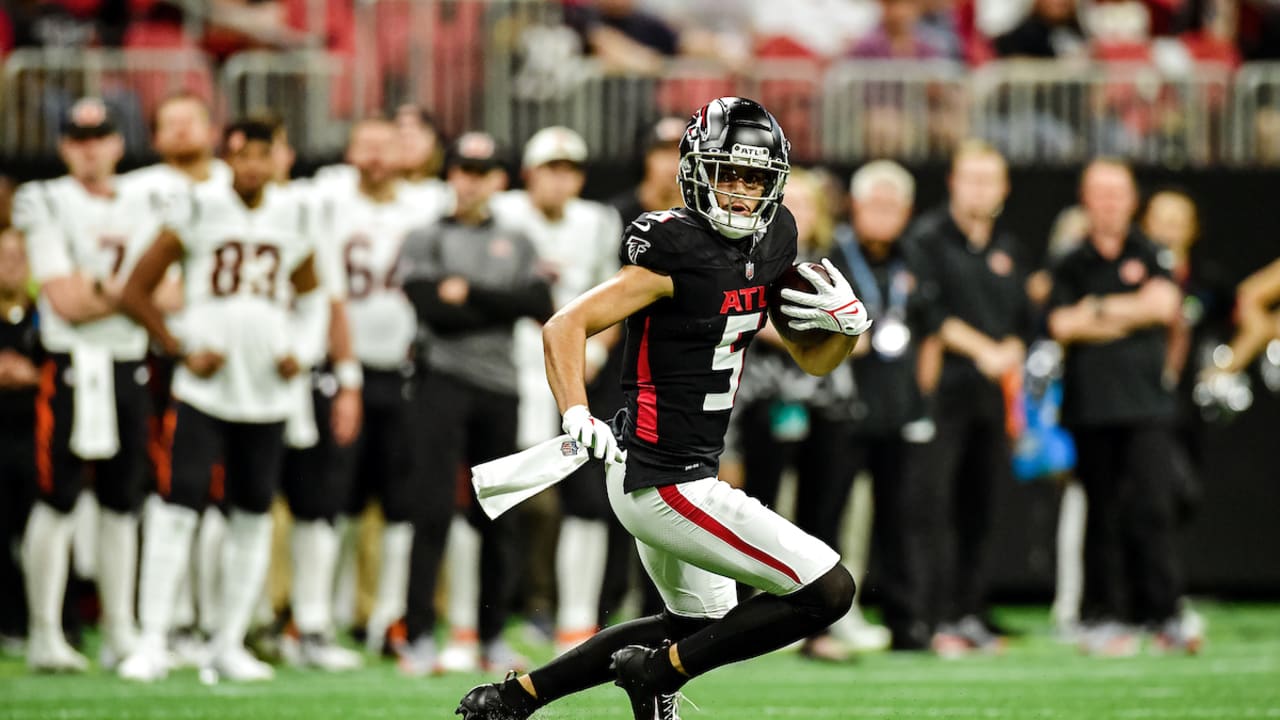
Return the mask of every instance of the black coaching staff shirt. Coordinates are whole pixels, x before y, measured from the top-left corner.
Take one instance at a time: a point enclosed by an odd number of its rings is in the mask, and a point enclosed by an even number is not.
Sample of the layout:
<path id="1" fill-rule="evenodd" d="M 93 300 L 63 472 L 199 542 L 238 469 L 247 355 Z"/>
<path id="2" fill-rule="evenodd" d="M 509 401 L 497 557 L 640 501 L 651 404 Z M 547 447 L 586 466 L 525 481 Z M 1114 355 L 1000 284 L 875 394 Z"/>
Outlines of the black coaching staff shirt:
<path id="1" fill-rule="evenodd" d="M 1103 343 L 1075 343 L 1066 354 L 1064 375 L 1063 424 L 1069 427 L 1127 424 L 1146 422 L 1172 422 L 1176 413 L 1176 402 L 1171 389 L 1164 386 L 1162 376 L 1167 348 L 1168 328 L 1162 324 L 1134 330 L 1118 339 Z M 1054 271 L 1050 309 L 1073 305 L 1084 298 L 1136 292 L 1151 278 L 1172 279 L 1170 269 L 1160 262 L 1159 247 L 1135 229 L 1130 232 L 1118 256 L 1111 259 L 1104 258 L 1091 243 L 1084 243 L 1062 259 Z"/>

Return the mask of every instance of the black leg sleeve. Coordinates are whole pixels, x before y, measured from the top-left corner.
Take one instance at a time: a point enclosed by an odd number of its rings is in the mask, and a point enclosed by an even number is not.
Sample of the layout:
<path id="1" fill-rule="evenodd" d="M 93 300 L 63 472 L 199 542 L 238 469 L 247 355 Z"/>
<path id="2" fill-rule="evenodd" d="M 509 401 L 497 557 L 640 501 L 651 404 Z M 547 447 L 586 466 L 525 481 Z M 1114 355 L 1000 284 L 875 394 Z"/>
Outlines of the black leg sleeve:
<path id="1" fill-rule="evenodd" d="M 658 646 L 667 640 L 678 642 L 713 623 L 710 619 L 680 617 L 665 612 L 660 615 L 649 616 L 607 628 L 580 645 L 542 667 L 530 673 L 530 678 L 538 694 L 538 705 L 544 705 L 562 697 L 612 681 L 615 677 L 610 668 L 611 657 L 613 653 L 629 645 Z"/>

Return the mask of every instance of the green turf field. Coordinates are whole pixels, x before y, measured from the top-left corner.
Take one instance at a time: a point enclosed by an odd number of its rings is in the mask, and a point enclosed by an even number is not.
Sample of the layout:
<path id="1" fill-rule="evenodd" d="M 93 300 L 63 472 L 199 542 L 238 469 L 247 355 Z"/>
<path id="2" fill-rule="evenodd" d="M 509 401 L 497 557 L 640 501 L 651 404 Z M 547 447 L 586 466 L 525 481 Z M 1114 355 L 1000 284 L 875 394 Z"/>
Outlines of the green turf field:
<path id="1" fill-rule="evenodd" d="M 1147 656 L 1121 660 L 1086 659 L 1049 638 L 1043 610 L 1008 610 L 1000 617 L 1030 634 L 1016 641 L 1004 656 L 944 661 L 921 655 L 870 656 L 846 666 L 818 665 L 786 652 L 721 670 L 691 684 L 685 692 L 701 709 L 684 706 L 684 720 L 779 718 L 1012 718 L 1129 719 L 1280 718 L 1280 607 L 1248 606 L 1201 606 L 1209 624 L 1209 645 L 1198 658 Z M 19 659 L 0 660 L 0 718 L 44 719 L 223 718 L 245 719 L 450 718 L 459 698 L 481 676 L 453 676 L 420 680 L 401 679 L 390 664 L 380 663 L 354 674 L 337 676 L 283 669 L 273 684 L 201 686 L 192 670 L 152 686 L 130 685 L 96 672 L 84 677 L 27 677 Z M 584 720 L 630 720 L 624 693 L 608 686 L 556 704 L 536 717 Z"/>

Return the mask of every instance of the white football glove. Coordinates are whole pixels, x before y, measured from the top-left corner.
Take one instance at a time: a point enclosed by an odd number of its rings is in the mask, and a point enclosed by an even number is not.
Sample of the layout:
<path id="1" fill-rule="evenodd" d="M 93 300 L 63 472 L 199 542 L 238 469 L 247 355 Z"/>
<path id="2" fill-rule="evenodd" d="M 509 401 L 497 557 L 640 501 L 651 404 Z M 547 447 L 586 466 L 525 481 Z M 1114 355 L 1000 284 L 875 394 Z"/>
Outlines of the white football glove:
<path id="1" fill-rule="evenodd" d="M 831 277 L 831 282 L 827 282 L 822 276 L 804 264 L 798 267 L 799 273 L 811 282 L 817 292 L 807 293 L 787 288 L 781 291 L 782 298 L 792 304 L 782 304 L 781 311 L 793 319 L 788 322 L 789 328 L 799 331 L 819 329 L 851 336 L 861 335 L 870 328 L 872 321 L 862 303 L 855 295 L 849 283 L 828 259 L 823 259 L 822 263 Z"/>
<path id="2" fill-rule="evenodd" d="M 604 459 L 608 462 L 622 462 L 622 453 L 608 424 L 592 416 L 588 408 L 583 405 L 575 405 L 566 410 L 562 419 L 562 429 L 574 440 L 591 451 L 596 459 Z"/>

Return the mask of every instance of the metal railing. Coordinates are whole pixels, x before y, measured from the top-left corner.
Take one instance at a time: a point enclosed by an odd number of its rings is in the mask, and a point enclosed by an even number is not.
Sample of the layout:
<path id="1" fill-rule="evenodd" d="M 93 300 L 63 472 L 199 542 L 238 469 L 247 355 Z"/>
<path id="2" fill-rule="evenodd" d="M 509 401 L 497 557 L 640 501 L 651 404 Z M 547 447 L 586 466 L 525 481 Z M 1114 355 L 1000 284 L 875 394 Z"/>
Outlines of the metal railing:
<path id="1" fill-rule="evenodd" d="M 542 126 L 562 123 L 583 133 L 596 160 L 613 161 L 635 158 L 649 123 L 665 114 L 685 116 L 709 97 L 732 93 L 758 98 L 777 115 L 791 138 L 797 161 L 851 163 L 878 156 L 920 161 L 945 159 L 958 139 L 972 134 L 992 140 L 1015 164 L 1078 163 L 1097 153 L 1122 155 L 1142 164 L 1280 166 L 1280 64 L 1248 64 L 1233 73 L 1219 66 L 1199 66 L 1186 75 L 1166 76 L 1146 65 L 1065 65 L 1057 63 L 991 63 L 973 72 L 959 64 L 844 61 L 822 67 L 809 61 L 759 61 L 746 73 L 734 75 L 702 61 L 674 60 L 658 76 L 612 75 L 591 59 L 577 59 L 576 38 L 538 3 L 504 0 L 478 6 L 484 13 L 431 19 L 439 3 L 389 0 L 370 4 L 375 8 L 400 1 L 412 42 L 400 47 L 365 38 L 353 59 L 319 50 L 239 53 L 227 60 L 216 74 L 208 58 L 197 51 L 161 49 L 62 51 L 19 49 L 4 60 L 0 133 L 6 157 L 31 157 L 55 153 L 60 116 L 78 96 L 101 95 L 114 110 L 131 154 L 145 153 L 149 138 L 148 120 L 160 98 L 182 89 L 210 97 L 220 118 L 269 109 L 282 116 L 300 153 L 313 156 L 339 154 L 352 120 L 412 100 L 435 111 L 447 134 L 483 127 L 515 148 Z M 455 30 L 450 40 L 430 46 L 417 31 L 419 23 L 439 34 L 444 21 Z M 366 41 L 388 56 L 373 64 Z"/>
<path id="2" fill-rule="evenodd" d="M 848 162 L 877 157 L 894 157 L 910 161 L 932 160 L 946 157 L 957 142 L 966 135 L 969 122 L 963 64 L 944 61 L 913 62 L 897 61 L 846 61 L 831 66 L 825 74 L 821 100 L 821 157 L 826 160 Z"/>
<path id="3" fill-rule="evenodd" d="M 1252 63 L 1242 66 L 1235 75 L 1230 115 L 1230 132 L 1227 159 L 1235 165 L 1280 166 L 1280 62 Z"/>
<path id="4" fill-rule="evenodd" d="M 1076 163 L 1098 154 L 1123 156 L 1143 164 L 1204 166 L 1221 161 L 1226 154 L 1226 110 L 1231 92 L 1232 77 L 1229 68 L 1213 64 L 1199 65 L 1186 74 L 1170 76 L 1146 64 L 1110 63 L 1080 65 L 1023 61 L 992 63 L 975 71 L 969 84 L 975 133 L 998 145 L 1013 163 L 1045 162 Z"/>
<path id="5" fill-rule="evenodd" d="M 126 152 L 133 155 L 144 154 L 149 146 L 149 119 L 157 103 L 167 95 L 180 91 L 190 91 L 212 100 L 214 92 L 212 72 L 207 58 L 198 51 L 171 49 L 104 50 L 23 49 L 11 53 L 3 64 L 3 134 L 5 155 L 28 157 L 55 153 L 60 120 L 65 110 L 81 96 L 98 95 L 110 106 L 126 142 Z"/>
<path id="6" fill-rule="evenodd" d="M 355 102 L 352 97 L 352 77 L 339 58 L 322 51 L 271 52 L 252 51 L 235 54 L 224 63 L 219 78 L 225 117 L 232 118 L 255 113 L 270 112 L 280 117 L 288 132 L 291 143 L 302 153 L 308 155 L 330 155 L 341 152 L 345 144 L 347 127 L 355 115 Z"/>

